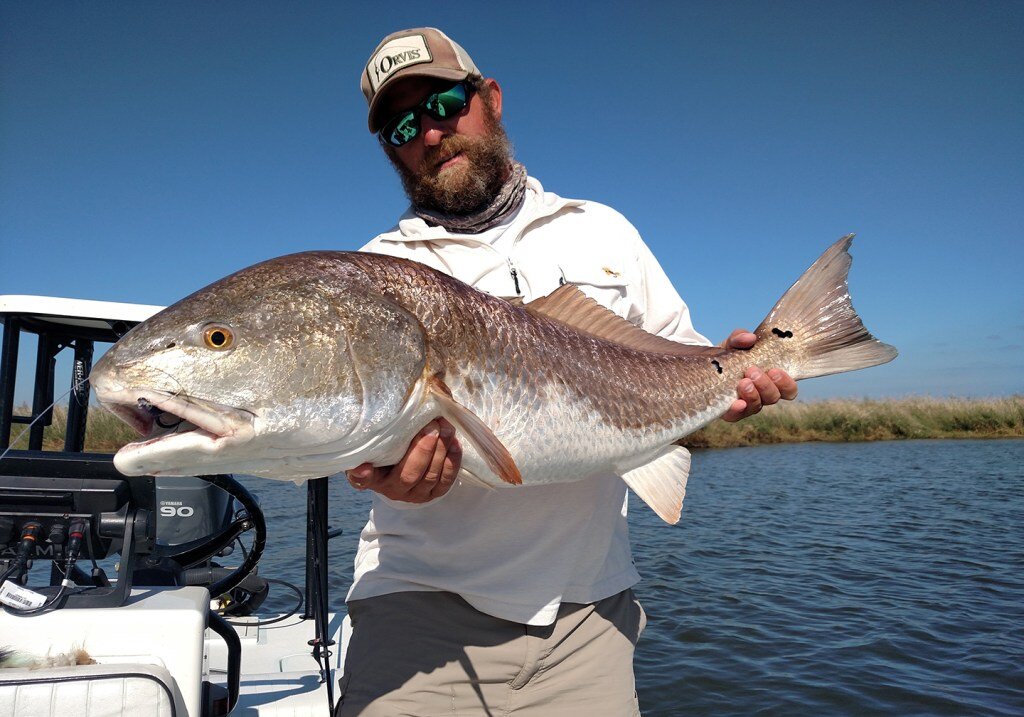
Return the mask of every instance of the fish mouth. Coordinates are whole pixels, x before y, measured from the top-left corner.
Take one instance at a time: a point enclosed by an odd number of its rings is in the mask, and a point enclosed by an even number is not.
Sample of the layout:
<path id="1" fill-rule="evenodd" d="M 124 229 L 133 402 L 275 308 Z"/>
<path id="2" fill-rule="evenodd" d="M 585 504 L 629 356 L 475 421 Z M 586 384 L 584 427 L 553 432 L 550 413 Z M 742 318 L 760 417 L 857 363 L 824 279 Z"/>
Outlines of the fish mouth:
<path id="1" fill-rule="evenodd" d="M 222 463 L 224 451 L 253 439 L 255 416 L 252 412 L 196 398 L 154 389 L 134 389 L 104 390 L 97 387 L 96 396 L 101 405 L 136 430 L 140 438 L 123 446 L 114 457 L 115 467 L 125 475 L 195 475 L 207 467 Z"/>

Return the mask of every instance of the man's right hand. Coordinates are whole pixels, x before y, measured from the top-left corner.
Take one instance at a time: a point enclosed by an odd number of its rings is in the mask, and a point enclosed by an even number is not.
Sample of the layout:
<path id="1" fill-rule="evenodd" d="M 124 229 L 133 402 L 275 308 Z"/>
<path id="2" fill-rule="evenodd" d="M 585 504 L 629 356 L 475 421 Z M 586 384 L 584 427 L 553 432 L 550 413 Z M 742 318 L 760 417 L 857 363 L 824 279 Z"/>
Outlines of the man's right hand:
<path id="1" fill-rule="evenodd" d="M 376 467 L 369 463 L 365 463 L 347 472 L 349 481 L 357 490 L 373 490 L 392 500 L 415 503 L 424 503 L 444 495 L 452 486 L 461 467 L 462 451 L 453 426 L 444 418 L 438 418 L 427 425 L 412 441 L 405 456 L 394 466 Z"/>

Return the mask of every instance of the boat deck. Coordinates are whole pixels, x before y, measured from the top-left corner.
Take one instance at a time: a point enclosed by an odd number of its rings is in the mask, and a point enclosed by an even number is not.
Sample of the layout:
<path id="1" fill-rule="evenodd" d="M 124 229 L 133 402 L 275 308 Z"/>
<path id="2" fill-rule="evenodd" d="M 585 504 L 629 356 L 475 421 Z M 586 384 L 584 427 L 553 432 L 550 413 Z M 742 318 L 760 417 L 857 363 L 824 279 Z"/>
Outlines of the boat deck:
<path id="1" fill-rule="evenodd" d="M 251 627 L 236 627 L 242 646 L 240 694 L 238 703 L 232 713 L 232 717 L 314 717 L 328 714 L 326 687 L 320 680 L 319 667 L 311 652 L 310 642 L 315 635 L 314 620 L 304 620 L 297 615 L 275 624 L 262 627 L 255 626 L 261 620 L 271 620 L 273 616 L 262 615 L 245 618 L 233 619 L 232 623 L 252 623 Z M 211 682 L 223 683 L 226 673 L 227 652 L 223 640 L 207 629 L 204 650 L 204 671 Z M 337 700 L 336 682 L 340 674 L 343 613 L 331 613 L 330 618 L 330 632 L 335 643 L 331 648 L 331 666 L 334 671 L 335 695 Z"/>

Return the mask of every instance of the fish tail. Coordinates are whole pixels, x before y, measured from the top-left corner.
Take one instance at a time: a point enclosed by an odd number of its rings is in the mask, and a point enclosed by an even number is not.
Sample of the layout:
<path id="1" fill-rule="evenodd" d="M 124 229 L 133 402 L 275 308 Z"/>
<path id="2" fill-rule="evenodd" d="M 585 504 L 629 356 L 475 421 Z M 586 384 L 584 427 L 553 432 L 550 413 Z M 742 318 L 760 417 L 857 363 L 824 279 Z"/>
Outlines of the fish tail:
<path id="1" fill-rule="evenodd" d="M 854 237 L 851 233 L 837 241 L 791 286 L 755 331 L 760 343 L 765 339 L 792 343 L 787 370 L 795 380 L 855 370 L 885 363 L 897 357 L 897 349 L 875 339 L 865 327 L 852 305 L 847 279 L 852 260 L 848 250 Z"/>

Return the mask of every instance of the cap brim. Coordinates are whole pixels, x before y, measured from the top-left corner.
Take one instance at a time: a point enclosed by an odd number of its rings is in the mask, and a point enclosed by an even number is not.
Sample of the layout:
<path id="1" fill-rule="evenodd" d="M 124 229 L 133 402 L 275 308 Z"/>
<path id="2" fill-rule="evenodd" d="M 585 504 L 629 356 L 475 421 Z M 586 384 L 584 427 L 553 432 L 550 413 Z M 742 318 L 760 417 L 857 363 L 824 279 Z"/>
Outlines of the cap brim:
<path id="1" fill-rule="evenodd" d="M 378 133 L 389 117 L 382 116 L 384 109 L 382 100 L 394 87 L 399 82 L 404 79 L 416 77 L 427 77 L 456 82 L 466 79 L 471 76 L 472 72 L 462 69 L 455 69 L 431 67 L 427 66 L 413 66 L 395 73 L 373 97 L 369 104 L 368 113 L 368 128 L 371 133 Z"/>

